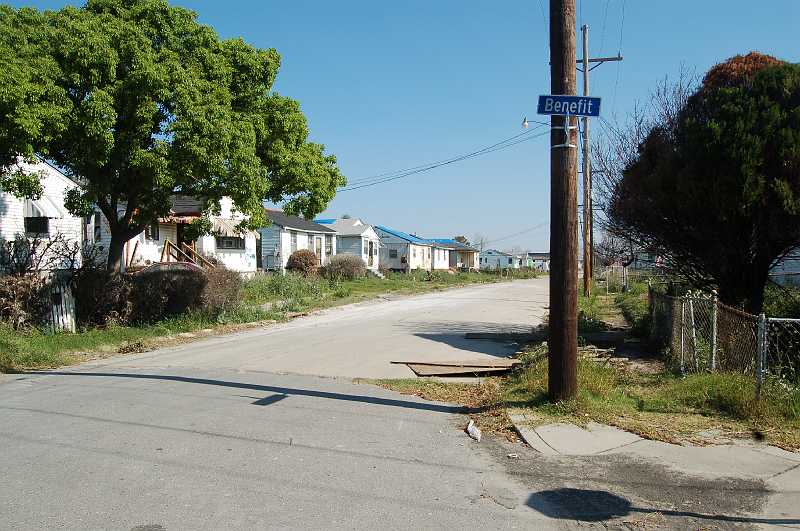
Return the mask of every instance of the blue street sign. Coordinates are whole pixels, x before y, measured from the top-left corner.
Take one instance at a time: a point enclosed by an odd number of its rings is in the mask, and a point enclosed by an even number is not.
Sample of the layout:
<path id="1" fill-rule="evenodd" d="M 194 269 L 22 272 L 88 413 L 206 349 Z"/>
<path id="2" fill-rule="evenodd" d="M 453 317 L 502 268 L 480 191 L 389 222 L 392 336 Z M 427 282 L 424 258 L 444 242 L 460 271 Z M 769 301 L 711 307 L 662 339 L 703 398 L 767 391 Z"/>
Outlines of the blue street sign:
<path id="1" fill-rule="evenodd" d="M 554 115 L 562 115 L 579 116 L 598 117 L 600 112 L 601 98 L 597 97 L 591 97 L 564 95 L 539 95 L 537 114 Z"/>

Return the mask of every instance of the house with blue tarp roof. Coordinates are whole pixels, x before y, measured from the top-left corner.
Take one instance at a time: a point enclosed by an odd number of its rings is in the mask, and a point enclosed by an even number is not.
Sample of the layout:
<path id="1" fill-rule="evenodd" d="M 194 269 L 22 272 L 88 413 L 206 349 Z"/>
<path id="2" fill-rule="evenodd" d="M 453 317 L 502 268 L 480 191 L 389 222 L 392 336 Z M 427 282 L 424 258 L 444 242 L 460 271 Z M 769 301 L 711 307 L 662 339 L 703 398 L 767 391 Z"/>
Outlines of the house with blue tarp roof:
<path id="1" fill-rule="evenodd" d="M 388 269 L 396 271 L 433 270 L 433 254 L 435 243 L 416 235 L 389 228 L 378 224 L 374 228 L 380 239 L 380 263 Z"/>

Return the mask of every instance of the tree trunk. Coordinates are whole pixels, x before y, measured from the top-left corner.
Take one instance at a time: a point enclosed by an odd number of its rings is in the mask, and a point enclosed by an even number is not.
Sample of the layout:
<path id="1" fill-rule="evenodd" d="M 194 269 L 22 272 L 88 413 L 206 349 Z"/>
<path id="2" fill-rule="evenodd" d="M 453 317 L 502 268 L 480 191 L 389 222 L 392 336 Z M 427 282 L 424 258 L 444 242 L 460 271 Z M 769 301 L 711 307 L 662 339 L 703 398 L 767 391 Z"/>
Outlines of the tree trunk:
<path id="1" fill-rule="evenodd" d="M 107 266 L 107 271 L 110 273 L 120 273 L 122 269 L 124 248 L 127 239 L 117 230 L 111 229 L 111 238 L 108 251 Z"/>

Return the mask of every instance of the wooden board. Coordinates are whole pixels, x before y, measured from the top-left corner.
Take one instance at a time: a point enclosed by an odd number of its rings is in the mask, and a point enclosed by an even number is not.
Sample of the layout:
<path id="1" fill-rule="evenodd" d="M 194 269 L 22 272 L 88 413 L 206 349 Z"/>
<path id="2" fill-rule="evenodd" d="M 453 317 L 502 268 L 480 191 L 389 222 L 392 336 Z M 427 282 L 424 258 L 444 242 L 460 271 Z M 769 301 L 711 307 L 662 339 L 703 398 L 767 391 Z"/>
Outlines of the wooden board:
<path id="1" fill-rule="evenodd" d="M 479 360 L 466 360 L 444 361 L 391 361 L 392 364 L 420 365 L 446 367 L 459 367 L 482 368 L 511 368 L 521 362 L 517 359 L 511 358 L 495 358 L 497 359 Z"/>
<path id="2" fill-rule="evenodd" d="M 448 366 L 407 363 L 408 367 L 418 376 L 444 376 L 471 375 L 491 373 L 500 373 L 508 371 L 512 367 L 484 367 L 476 366 L 472 367 L 468 366 Z"/>

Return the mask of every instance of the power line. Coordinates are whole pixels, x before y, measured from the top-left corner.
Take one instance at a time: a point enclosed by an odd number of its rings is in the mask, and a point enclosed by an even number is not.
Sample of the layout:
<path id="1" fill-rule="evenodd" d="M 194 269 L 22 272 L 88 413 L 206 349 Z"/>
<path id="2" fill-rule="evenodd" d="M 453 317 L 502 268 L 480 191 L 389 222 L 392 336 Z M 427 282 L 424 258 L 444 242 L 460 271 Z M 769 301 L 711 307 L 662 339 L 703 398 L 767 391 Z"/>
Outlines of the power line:
<path id="1" fill-rule="evenodd" d="M 523 230 L 500 238 L 489 240 L 482 242 L 484 245 L 490 243 L 494 243 L 502 241 L 534 231 L 547 226 L 550 222 L 544 222 L 537 225 Z"/>
<path id="2" fill-rule="evenodd" d="M 382 173 L 367 177 L 360 178 L 350 182 L 345 188 L 365 182 L 374 180 L 430 166 L 446 162 L 466 155 L 457 155 L 457 156 L 431 162 L 407 168 Z M 531 133 L 541 127 L 536 127 L 513 136 L 486 147 L 477 150 L 467 155 L 476 154 L 495 147 Z M 543 125 L 549 125 L 545 122 L 531 120 L 531 122 Z"/>
<path id="3" fill-rule="evenodd" d="M 523 138 L 519 138 L 522 134 L 473 152 L 427 165 L 418 166 L 401 173 L 395 172 L 390 172 L 388 177 L 380 178 L 369 178 L 359 181 L 353 186 L 347 186 L 338 190 L 338 192 L 349 191 L 373 186 L 403 178 L 471 158 L 506 149 L 518 144 L 549 134 L 549 130 L 545 132 Z M 528 134 L 549 124 L 544 124 L 523 133 Z"/>

